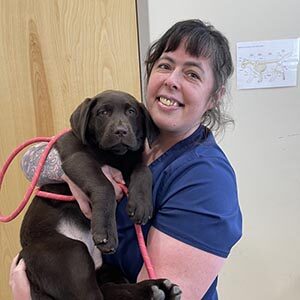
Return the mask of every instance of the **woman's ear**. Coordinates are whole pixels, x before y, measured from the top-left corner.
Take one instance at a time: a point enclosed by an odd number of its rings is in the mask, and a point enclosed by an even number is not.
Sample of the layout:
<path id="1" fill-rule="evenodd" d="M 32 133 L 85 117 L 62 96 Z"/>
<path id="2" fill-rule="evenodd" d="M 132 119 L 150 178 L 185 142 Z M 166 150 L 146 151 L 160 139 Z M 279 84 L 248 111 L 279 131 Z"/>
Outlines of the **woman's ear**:
<path id="1" fill-rule="evenodd" d="M 210 102 L 209 100 L 208 110 L 212 109 L 216 106 L 217 106 L 219 101 L 223 98 L 226 92 L 226 89 L 224 85 L 222 85 L 212 96 Z"/>
<path id="2" fill-rule="evenodd" d="M 218 101 L 223 98 L 226 92 L 226 89 L 224 85 L 223 85 L 216 91 L 215 95 L 216 99 L 216 101 Z"/>

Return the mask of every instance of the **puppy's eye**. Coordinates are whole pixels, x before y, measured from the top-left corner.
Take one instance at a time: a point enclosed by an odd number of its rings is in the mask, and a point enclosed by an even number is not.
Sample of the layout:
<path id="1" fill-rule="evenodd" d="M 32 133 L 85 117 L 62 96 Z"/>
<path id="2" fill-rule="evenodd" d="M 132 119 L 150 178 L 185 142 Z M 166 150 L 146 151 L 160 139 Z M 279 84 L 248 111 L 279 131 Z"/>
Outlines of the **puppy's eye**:
<path id="1" fill-rule="evenodd" d="M 97 116 L 105 116 L 110 114 L 110 111 L 107 109 L 101 109 L 97 111 Z"/>
<path id="2" fill-rule="evenodd" d="M 133 116 L 135 116 L 137 113 L 136 109 L 135 109 L 131 107 L 127 109 L 127 114 Z"/>

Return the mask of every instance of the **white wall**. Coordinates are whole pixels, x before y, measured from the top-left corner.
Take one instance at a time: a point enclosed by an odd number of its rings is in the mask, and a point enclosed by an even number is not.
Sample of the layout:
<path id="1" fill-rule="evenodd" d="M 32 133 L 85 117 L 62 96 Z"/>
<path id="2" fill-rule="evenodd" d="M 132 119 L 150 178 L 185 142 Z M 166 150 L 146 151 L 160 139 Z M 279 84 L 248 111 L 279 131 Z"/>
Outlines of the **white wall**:
<path id="1" fill-rule="evenodd" d="M 233 164 L 238 177 L 240 201 L 244 217 L 244 237 L 234 249 L 220 277 L 219 290 L 221 300 L 265 300 L 300 299 L 300 135 L 300 90 L 298 78 L 298 87 L 249 90 L 237 90 L 234 76 L 232 86 L 232 106 L 231 111 L 236 123 L 235 129 L 227 132 L 221 144 Z M 188 18 L 198 18 L 210 22 L 227 36 L 231 44 L 233 56 L 235 61 L 235 46 L 237 41 L 247 41 L 292 38 L 300 37 L 300 0 L 270 0 L 234 1 L 229 0 L 217 1 L 183 0 L 148 0 L 150 40 L 155 40 L 176 21 Z"/>

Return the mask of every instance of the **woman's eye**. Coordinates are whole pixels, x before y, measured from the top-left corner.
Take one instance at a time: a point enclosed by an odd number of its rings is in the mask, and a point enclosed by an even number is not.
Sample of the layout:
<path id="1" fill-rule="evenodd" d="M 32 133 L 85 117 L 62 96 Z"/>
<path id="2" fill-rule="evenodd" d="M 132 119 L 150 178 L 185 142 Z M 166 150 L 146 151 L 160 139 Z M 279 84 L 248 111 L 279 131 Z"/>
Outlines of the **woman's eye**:
<path id="1" fill-rule="evenodd" d="M 162 63 L 158 65 L 157 68 L 161 69 L 165 69 L 166 70 L 170 69 L 170 66 L 169 65 L 165 63 Z"/>
<path id="2" fill-rule="evenodd" d="M 188 72 L 187 75 L 189 78 L 196 80 L 200 80 L 200 76 L 196 73 L 194 72 Z"/>

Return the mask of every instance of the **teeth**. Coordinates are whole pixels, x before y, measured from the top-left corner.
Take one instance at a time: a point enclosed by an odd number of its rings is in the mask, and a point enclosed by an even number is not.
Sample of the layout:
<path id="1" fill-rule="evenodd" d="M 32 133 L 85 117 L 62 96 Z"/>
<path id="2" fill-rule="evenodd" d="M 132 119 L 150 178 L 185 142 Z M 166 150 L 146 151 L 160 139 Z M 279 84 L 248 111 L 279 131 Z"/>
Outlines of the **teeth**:
<path id="1" fill-rule="evenodd" d="M 178 106 L 178 102 L 177 102 L 173 100 L 168 99 L 163 97 L 160 97 L 159 99 L 161 103 L 162 103 L 167 106 Z"/>

